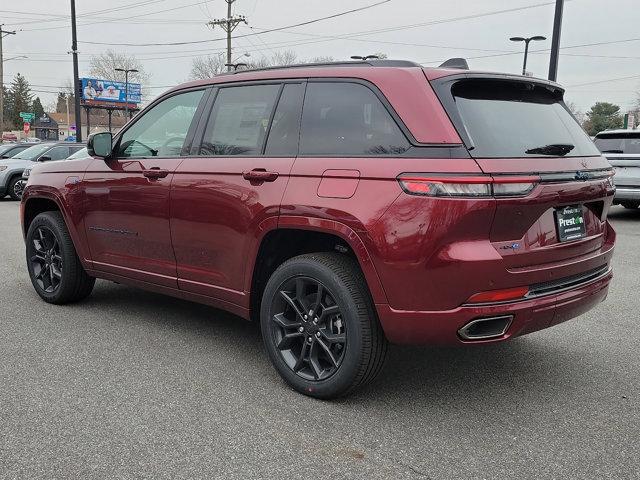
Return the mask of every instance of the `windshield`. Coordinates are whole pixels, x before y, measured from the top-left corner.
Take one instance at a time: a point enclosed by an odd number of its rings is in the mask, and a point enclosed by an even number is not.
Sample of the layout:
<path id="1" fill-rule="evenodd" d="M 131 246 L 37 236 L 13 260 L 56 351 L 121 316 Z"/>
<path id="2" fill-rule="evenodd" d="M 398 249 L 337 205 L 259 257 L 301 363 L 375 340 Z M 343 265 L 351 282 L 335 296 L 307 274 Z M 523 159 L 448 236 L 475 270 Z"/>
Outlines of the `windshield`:
<path id="1" fill-rule="evenodd" d="M 524 157 L 564 156 L 571 157 L 600 155 L 599 151 L 567 109 L 559 96 L 545 87 L 531 83 L 488 79 L 472 79 L 458 82 L 452 88 L 452 93 L 465 130 L 473 144 L 472 155 L 477 158 Z"/>
<path id="2" fill-rule="evenodd" d="M 619 134 L 598 134 L 594 141 L 596 145 L 602 153 L 638 154 L 640 154 L 640 130 L 639 132 Z"/>
<path id="3" fill-rule="evenodd" d="M 13 159 L 31 160 L 33 161 L 37 159 L 40 155 L 52 147 L 50 144 L 40 144 L 26 149 L 14 156 Z"/>
<path id="4" fill-rule="evenodd" d="M 73 154 L 71 156 L 67 157 L 67 160 L 78 159 L 89 157 L 86 146 Z"/>

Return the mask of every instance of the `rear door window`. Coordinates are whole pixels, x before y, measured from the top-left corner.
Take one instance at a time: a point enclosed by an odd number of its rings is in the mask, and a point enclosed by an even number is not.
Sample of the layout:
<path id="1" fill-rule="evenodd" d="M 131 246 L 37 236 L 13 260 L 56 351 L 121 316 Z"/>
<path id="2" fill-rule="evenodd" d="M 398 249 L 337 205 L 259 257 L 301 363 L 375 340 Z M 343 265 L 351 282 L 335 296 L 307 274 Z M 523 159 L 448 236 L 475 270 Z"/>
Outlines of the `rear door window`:
<path id="1" fill-rule="evenodd" d="M 214 106 L 205 131 L 200 151 L 200 155 L 222 156 L 257 155 L 261 154 L 269 122 L 281 85 L 276 83 L 267 85 L 252 85 L 220 88 L 215 101 Z"/>
<path id="2" fill-rule="evenodd" d="M 456 126 L 469 137 L 472 147 L 471 154 L 478 158 L 566 156 L 587 156 L 600 155 L 599 151 L 567 109 L 558 93 L 553 92 L 543 86 L 525 82 L 482 79 L 462 80 L 453 85 L 451 90 L 462 125 Z"/>
<path id="3" fill-rule="evenodd" d="M 352 156 L 365 156 L 403 154 L 410 146 L 406 138 L 388 111 L 372 90 L 362 84 L 347 82 L 312 82 L 307 85 L 304 103 L 300 147 L 300 155 Z"/>
<path id="4" fill-rule="evenodd" d="M 610 134 L 605 133 L 597 135 L 594 141 L 599 150 L 603 153 L 636 154 L 640 154 L 640 132 L 636 132 L 638 133 Z"/>

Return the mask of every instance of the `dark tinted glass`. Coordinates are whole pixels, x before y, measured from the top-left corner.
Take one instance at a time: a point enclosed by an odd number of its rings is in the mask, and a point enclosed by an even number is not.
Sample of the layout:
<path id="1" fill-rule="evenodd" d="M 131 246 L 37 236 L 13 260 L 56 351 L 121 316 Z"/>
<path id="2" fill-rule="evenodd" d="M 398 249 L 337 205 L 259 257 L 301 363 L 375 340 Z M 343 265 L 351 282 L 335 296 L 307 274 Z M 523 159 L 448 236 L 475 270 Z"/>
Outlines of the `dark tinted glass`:
<path id="1" fill-rule="evenodd" d="M 48 157 L 52 160 L 59 160 L 67 158 L 69 155 L 69 146 L 57 146 L 46 152 L 45 152 L 43 156 Z"/>
<path id="2" fill-rule="evenodd" d="M 191 123 L 203 94 L 201 90 L 174 95 L 162 101 L 138 118 L 133 125 L 124 132 L 120 140 L 117 153 L 117 157 L 168 157 L 180 155 Z"/>
<path id="3" fill-rule="evenodd" d="M 250 86 L 229 87 L 220 89 L 216 98 L 212 114 L 208 122 L 199 155 L 256 155 L 261 153 L 270 117 L 281 85 L 254 85 Z"/>
<path id="4" fill-rule="evenodd" d="M 408 142 L 387 110 L 374 93 L 363 84 L 346 83 L 308 83 L 305 96 L 300 145 L 300 153 L 310 155 L 372 155 L 401 154 L 409 148 Z"/>
<path id="5" fill-rule="evenodd" d="M 274 115 L 267 142 L 265 155 L 288 155 L 297 156 L 303 95 L 304 95 L 304 84 L 286 84 L 284 88 Z"/>
<path id="6" fill-rule="evenodd" d="M 599 134 L 594 141 L 596 145 L 602 153 L 609 153 L 640 154 L 640 132 L 635 133 L 621 134 Z"/>
<path id="7" fill-rule="evenodd" d="M 554 156 L 587 156 L 600 154 L 590 139 L 565 107 L 560 97 L 545 88 L 528 83 L 486 80 L 459 81 L 452 89 L 458 111 L 475 148 L 470 153 L 476 157 L 519 157 Z M 568 147 L 547 147 L 552 145 Z"/>

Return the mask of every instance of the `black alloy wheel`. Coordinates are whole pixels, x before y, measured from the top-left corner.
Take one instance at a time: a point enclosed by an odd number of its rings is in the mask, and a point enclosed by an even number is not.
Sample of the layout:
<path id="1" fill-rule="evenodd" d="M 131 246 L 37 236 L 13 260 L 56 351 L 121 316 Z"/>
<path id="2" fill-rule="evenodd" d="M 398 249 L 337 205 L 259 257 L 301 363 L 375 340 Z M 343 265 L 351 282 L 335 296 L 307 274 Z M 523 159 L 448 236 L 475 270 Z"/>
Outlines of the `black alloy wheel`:
<path id="1" fill-rule="evenodd" d="M 29 275 L 36 292 L 44 301 L 54 304 L 64 304 L 78 301 L 87 297 L 91 292 L 95 283 L 95 279 L 87 274 L 77 254 L 72 240 L 62 215 L 59 211 L 48 211 L 38 214 L 30 223 L 26 236 L 26 258 Z"/>
<path id="2" fill-rule="evenodd" d="M 62 279 L 63 269 L 63 262 L 61 254 L 60 245 L 56 236 L 52 230 L 45 226 L 39 226 L 35 231 L 35 235 L 32 239 L 33 247 L 33 253 L 30 258 L 31 268 L 35 276 L 35 280 L 40 288 L 47 293 L 54 293 L 59 287 Z"/>
<path id="3" fill-rule="evenodd" d="M 320 252 L 300 255 L 285 261 L 271 275 L 263 291 L 260 315 L 261 331 L 266 350 L 276 370 L 287 384 L 300 393 L 322 399 L 330 399 L 345 395 L 372 380 L 380 372 L 386 356 L 387 343 L 363 274 L 356 260 L 346 255 L 332 252 Z"/>
<path id="4" fill-rule="evenodd" d="M 12 197 L 16 197 L 17 199 L 21 199 L 26 185 L 26 181 L 22 179 L 21 179 L 16 182 L 15 183 L 13 187 L 13 193 Z"/>
<path id="5" fill-rule="evenodd" d="M 282 358 L 292 371 L 305 380 L 320 381 L 331 377 L 341 365 L 347 345 L 347 334 L 340 308 L 330 291 L 316 279 L 301 276 L 287 280 L 278 289 L 278 295 L 273 298 L 271 308 L 271 333 Z"/>

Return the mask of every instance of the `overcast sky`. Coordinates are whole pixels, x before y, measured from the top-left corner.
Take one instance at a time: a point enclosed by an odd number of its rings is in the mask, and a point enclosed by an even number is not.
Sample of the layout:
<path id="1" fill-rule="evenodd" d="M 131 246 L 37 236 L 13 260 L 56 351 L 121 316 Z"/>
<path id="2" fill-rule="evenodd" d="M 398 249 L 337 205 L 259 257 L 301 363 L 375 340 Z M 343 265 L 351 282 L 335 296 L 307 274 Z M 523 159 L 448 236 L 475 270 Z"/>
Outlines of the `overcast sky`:
<path id="1" fill-rule="evenodd" d="M 414 60 L 431 67 L 450 57 L 466 56 L 472 69 L 519 73 L 522 67 L 522 45 L 508 41 L 511 36 L 545 35 L 549 40 L 530 44 L 533 51 L 550 49 L 554 9 L 552 0 L 392 0 L 381 5 L 351 14 L 281 31 L 234 39 L 234 57 L 249 52 L 253 58 L 283 50 L 294 50 L 301 59 L 325 55 L 345 60 L 351 55 L 384 52 L 391 58 Z M 179 46 L 109 46 L 81 42 L 150 44 L 218 39 L 225 35 L 220 29 L 212 31 L 204 24 L 210 19 L 226 16 L 225 0 L 112 0 L 108 2 L 77 0 L 80 76 L 87 73 L 89 57 L 110 48 L 137 55 L 150 75 L 151 96 L 156 96 L 171 86 L 187 80 L 193 57 L 222 51 L 227 44 L 222 40 Z M 640 86 L 640 5 L 638 0 L 566 0 L 558 81 L 567 87 L 567 98 L 584 111 L 596 101 L 608 101 L 619 104 L 625 112 L 635 103 Z M 46 106 L 54 100 L 56 87 L 66 85 L 72 77 L 71 40 L 68 0 L 1 0 L 0 23 L 19 33 L 4 38 L 4 59 L 26 54 L 29 58 L 5 61 L 4 81 L 8 83 L 17 72 L 24 74 Z M 234 5 L 235 13 L 246 15 L 249 25 L 240 25 L 234 34 L 243 35 L 302 22 L 377 3 L 382 0 L 237 0 Z M 527 69 L 536 76 L 547 77 L 549 55 L 546 51 L 530 54 Z M 497 11 L 531 6 L 522 10 L 490 14 Z M 618 42 L 601 45 L 565 48 L 602 42 Z M 105 13 L 90 13 L 119 8 Z"/>

